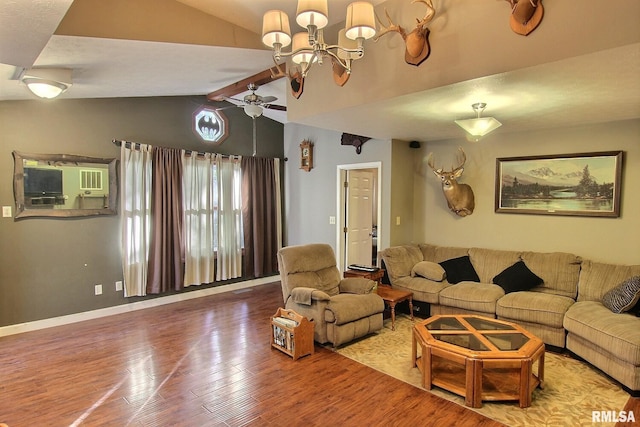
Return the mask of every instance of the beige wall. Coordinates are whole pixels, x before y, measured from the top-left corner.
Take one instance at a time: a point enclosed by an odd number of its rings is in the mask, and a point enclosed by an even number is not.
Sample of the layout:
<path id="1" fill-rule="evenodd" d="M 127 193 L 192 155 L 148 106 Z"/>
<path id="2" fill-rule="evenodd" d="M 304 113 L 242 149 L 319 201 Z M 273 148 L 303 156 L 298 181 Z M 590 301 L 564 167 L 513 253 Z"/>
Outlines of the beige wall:
<path id="1" fill-rule="evenodd" d="M 617 0 L 610 2 L 599 0 L 578 0 L 544 1 L 543 31 L 537 30 L 525 38 L 509 32 L 509 2 L 496 0 L 435 0 L 434 5 L 437 10 L 436 16 L 429 26 L 431 30 L 429 39 L 432 50 L 427 62 L 418 67 L 409 67 L 403 61 L 404 41 L 396 34 L 386 35 L 376 43 L 370 40 L 365 43 L 365 56 L 354 64 L 354 71 L 345 87 L 325 83 L 331 80 L 331 67 L 314 67 L 305 80 L 304 95 L 295 101 L 289 93 L 288 103 L 296 107 L 289 110 L 289 120 L 303 123 L 317 115 L 327 118 L 333 126 L 338 126 L 340 130 L 363 135 L 371 134 L 371 123 L 349 121 L 343 111 L 351 107 L 365 106 L 373 102 L 423 91 L 481 77 L 503 73 L 622 46 L 638 42 L 640 32 L 638 22 L 640 14 L 640 2 L 636 0 Z M 405 0 L 388 0 L 376 8 L 377 15 L 384 18 L 384 7 L 388 9 L 396 24 L 411 28 L 416 18 L 424 16 L 425 6 Z"/>
<path id="2" fill-rule="evenodd" d="M 390 185 L 392 169 L 391 162 L 391 146 L 389 141 L 369 140 L 363 145 L 361 154 L 356 154 L 355 147 L 341 145 L 341 133 L 332 131 L 290 123 L 285 126 L 284 151 L 288 160 L 285 166 L 285 233 L 284 246 L 308 243 L 324 243 L 331 244 L 337 252 L 336 237 L 339 224 L 329 224 L 329 216 L 337 216 L 337 185 L 339 165 L 355 165 L 381 161 L 381 176 L 382 190 L 379 198 L 382 204 L 382 219 L 379 228 L 378 244 L 384 247 L 389 245 Z M 305 138 L 314 142 L 314 168 L 309 172 L 299 169 L 300 150 L 299 145 Z"/>
<path id="3" fill-rule="evenodd" d="M 637 245 L 640 240 L 640 194 L 637 186 L 640 181 L 640 120 L 634 120 L 579 127 L 535 132 L 521 135 L 509 134 L 490 136 L 476 143 L 470 143 L 465 140 L 429 142 L 417 153 L 423 160 L 431 151 L 447 169 L 454 161 L 455 150 L 462 145 L 468 157 L 463 177 L 459 181 L 472 185 L 477 207 L 471 216 L 462 218 L 451 213 L 442 194 L 440 182 L 427 168 L 415 169 L 415 233 L 413 241 L 458 246 L 477 246 L 501 249 L 517 249 L 539 251 L 559 251 L 570 252 L 592 260 L 629 264 L 640 264 L 640 252 Z M 494 212 L 495 176 L 496 158 L 537 155 L 579 153 L 624 150 L 621 208 L 621 217 L 616 218 L 507 214 Z"/>

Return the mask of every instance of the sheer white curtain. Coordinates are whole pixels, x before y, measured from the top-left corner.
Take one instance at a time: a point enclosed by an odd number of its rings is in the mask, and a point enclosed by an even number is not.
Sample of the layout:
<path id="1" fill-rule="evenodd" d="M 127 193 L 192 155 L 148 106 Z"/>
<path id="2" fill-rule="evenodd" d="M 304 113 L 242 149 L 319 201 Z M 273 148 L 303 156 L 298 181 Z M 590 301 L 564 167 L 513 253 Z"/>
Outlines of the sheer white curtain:
<path id="1" fill-rule="evenodd" d="M 150 235 L 151 231 L 150 224 L 152 172 L 152 147 L 144 144 L 136 144 L 130 143 L 130 148 L 126 147 L 127 143 L 122 142 L 121 149 L 121 181 L 120 204 L 122 211 L 121 219 L 122 223 L 121 232 L 122 261 L 124 280 L 124 297 L 146 295 L 147 269 Z"/>
<path id="2" fill-rule="evenodd" d="M 215 276 L 214 217 L 215 213 L 214 198 L 215 189 L 214 184 L 214 162 L 211 154 L 207 153 L 203 156 L 189 155 L 183 150 L 182 154 L 183 172 L 182 184 L 183 188 L 184 222 L 185 250 L 185 268 L 184 285 L 188 286 L 214 282 Z"/>
<path id="3" fill-rule="evenodd" d="M 222 155 L 216 154 L 215 159 L 216 171 L 218 227 L 217 234 L 217 267 L 216 280 L 225 280 L 240 277 L 242 273 L 242 244 L 243 240 L 242 225 L 242 210 L 240 157 L 231 157 L 227 159 L 223 159 Z"/>

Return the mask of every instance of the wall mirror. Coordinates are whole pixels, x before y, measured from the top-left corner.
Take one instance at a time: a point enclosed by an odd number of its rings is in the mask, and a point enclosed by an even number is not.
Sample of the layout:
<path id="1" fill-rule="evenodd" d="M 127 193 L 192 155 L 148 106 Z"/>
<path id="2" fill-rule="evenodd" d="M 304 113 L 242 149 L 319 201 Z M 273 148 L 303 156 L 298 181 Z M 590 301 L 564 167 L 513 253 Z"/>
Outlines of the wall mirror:
<path id="1" fill-rule="evenodd" d="M 96 158 L 62 154 L 29 154 L 14 151 L 14 194 L 16 206 L 15 218 L 34 217 L 73 217 L 117 214 L 117 195 L 118 191 L 116 159 Z"/>

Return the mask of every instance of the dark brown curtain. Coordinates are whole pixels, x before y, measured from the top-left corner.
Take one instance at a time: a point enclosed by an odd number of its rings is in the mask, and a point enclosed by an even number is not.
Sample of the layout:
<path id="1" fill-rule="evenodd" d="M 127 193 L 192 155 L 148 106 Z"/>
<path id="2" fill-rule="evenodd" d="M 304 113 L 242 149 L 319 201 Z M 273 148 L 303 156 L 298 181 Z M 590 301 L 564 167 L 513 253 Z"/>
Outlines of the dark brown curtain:
<path id="1" fill-rule="evenodd" d="M 244 241 L 244 263 L 245 277 L 260 277 L 277 272 L 278 231 L 277 216 L 277 199 L 275 170 L 274 159 L 250 157 L 242 157 L 241 161 L 242 177 L 242 206 Z"/>
<path id="2" fill-rule="evenodd" d="M 152 193 L 151 198 L 151 240 L 150 244 L 147 286 L 147 293 L 156 294 L 166 292 L 172 289 L 179 290 L 183 288 L 183 277 L 184 243 L 182 229 L 182 172 L 181 151 L 177 149 L 153 147 L 153 154 Z"/>

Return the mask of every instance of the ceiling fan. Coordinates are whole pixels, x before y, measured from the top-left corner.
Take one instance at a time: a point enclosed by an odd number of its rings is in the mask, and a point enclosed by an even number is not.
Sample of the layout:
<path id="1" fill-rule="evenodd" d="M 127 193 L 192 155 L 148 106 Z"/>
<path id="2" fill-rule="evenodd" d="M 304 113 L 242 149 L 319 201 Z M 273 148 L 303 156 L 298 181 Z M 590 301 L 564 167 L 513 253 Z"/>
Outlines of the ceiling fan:
<path id="1" fill-rule="evenodd" d="M 242 107 L 247 115 L 253 118 L 261 116 L 264 109 L 269 109 L 283 111 L 287 111 L 285 106 L 271 104 L 279 98 L 272 96 L 261 96 L 256 93 L 258 86 L 254 83 L 249 83 L 247 87 L 252 93 L 246 95 L 243 99 L 239 99 L 224 95 L 219 96 L 218 99 L 240 103 L 233 106 L 219 108 L 216 110 L 222 110 L 237 107 Z"/>

